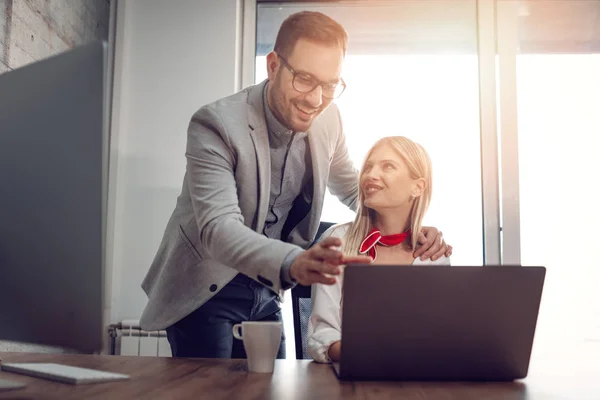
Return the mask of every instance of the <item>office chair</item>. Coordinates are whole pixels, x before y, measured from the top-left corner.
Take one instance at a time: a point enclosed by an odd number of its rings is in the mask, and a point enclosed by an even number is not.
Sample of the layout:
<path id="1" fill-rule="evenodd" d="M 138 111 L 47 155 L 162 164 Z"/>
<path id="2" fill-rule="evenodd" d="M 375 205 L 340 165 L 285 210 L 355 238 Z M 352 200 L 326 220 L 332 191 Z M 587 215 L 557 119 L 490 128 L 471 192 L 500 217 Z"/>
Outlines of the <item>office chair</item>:
<path id="1" fill-rule="evenodd" d="M 297 284 L 292 290 L 292 302 L 294 323 L 295 341 L 296 359 L 311 359 L 306 350 L 308 321 L 311 313 L 311 286 L 305 286 Z M 320 222 L 319 228 L 313 244 L 317 242 L 323 233 L 335 223 L 329 222 Z"/>

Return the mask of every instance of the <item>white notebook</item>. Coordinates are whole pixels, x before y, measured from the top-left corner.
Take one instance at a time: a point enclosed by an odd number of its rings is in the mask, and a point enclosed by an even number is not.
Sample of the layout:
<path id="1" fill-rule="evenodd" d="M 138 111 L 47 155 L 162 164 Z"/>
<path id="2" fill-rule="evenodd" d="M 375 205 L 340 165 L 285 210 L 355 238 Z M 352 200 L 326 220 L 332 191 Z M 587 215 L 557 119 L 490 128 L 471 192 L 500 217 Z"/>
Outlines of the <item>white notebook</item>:
<path id="1" fill-rule="evenodd" d="M 2 363 L 1 370 L 62 382 L 74 384 L 81 384 L 101 382 L 128 379 L 130 375 L 102 371 L 59 364 L 53 363 Z"/>

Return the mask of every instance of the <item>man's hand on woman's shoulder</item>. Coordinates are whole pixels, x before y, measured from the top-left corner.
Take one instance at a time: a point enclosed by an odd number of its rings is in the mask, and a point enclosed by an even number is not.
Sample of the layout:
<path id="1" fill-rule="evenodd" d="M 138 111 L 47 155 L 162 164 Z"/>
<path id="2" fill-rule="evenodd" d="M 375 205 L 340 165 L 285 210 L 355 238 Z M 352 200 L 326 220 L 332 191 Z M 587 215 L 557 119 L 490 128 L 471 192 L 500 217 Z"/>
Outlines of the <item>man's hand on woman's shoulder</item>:
<path id="1" fill-rule="evenodd" d="M 446 257 L 450 257 L 452 253 L 452 246 L 446 244 L 441 231 L 434 227 L 423 227 L 419 234 L 418 241 L 420 245 L 414 252 L 414 257 L 423 260 L 430 259 L 434 261 L 445 255 Z"/>

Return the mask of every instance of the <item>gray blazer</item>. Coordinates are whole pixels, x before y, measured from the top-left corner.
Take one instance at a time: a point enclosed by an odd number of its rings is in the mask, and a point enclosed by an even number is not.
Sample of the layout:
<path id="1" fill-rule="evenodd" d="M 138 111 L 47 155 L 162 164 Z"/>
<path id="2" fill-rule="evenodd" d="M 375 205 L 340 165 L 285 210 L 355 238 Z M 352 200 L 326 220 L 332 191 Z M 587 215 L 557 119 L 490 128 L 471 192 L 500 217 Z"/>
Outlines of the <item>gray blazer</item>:
<path id="1" fill-rule="evenodd" d="M 160 330 L 172 325 L 205 303 L 240 272 L 261 283 L 281 295 L 280 268 L 286 256 L 298 246 L 305 248 L 312 242 L 318 229 L 326 187 L 345 204 L 354 209 L 357 201 L 357 172 L 349 158 L 338 109 L 333 103 L 314 121 L 308 133 L 312 161 L 313 181 L 312 195 L 301 195 L 296 201 L 294 215 L 290 215 L 283 230 L 282 241 L 267 238 L 262 233 L 269 204 L 271 176 L 269 141 L 263 103 L 266 81 L 203 107 L 193 115 L 188 130 L 186 155 L 187 163 L 182 190 L 173 213 L 166 227 L 162 241 L 142 285 L 149 299 L 140 321 L 142 328 L 148 330 Z"/>

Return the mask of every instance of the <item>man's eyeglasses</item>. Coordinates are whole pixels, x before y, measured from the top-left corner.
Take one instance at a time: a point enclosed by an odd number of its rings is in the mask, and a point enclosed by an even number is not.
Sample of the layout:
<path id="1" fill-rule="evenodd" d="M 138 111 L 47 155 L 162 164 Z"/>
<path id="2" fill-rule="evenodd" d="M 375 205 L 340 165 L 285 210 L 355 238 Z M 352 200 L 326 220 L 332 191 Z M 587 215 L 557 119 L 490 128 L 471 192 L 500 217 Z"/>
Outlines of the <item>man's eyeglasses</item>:
<path id="1" fill-rule="evenodd" d="M 295 71 L 289 64 L 285 58 L 280 55 L 279 56 L 285 67 L 293 74 L 292 85 L 296 91 L 303 93 L 310 93 L 318 86 L 322 86 L 322 96 L 331 99 L 338 98 L 344 91 L 346 87 L 343 79 L 335 83 L 322 82 L 311 75 L 303 72 Z"/>

